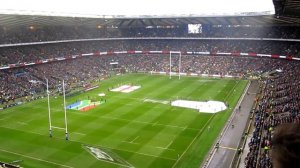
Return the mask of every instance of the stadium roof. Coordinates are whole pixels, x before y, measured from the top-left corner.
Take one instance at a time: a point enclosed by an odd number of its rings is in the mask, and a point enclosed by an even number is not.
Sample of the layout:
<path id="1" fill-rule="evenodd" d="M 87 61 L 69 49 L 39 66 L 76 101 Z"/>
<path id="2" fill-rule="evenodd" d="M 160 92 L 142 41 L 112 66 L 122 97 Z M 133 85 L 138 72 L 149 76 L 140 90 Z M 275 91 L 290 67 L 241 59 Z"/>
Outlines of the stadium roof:
<path id="1" fill-rule="evenodd" d="M 273 16 L 274 8 L 272 0 L 225 0 L 196 0 L 175 1 L 165 0 L 144 0 L 143 2 L 136 0 L 116 0 L 102 1 L 97 5 L 100 1 L 88 0 L 82 1 L 42 0 L 2 0 L 0 8 L 0 25 L 5 27 L 30 26 L 58 26 L 62 25 L 75 26 L 107 27 L 120 28 L 136 27 L 159 26 L 168 26 L 192 24 L 234 25 L 296 25 L 300 25 L 300 18 L 288 17 L 283 17 L 277 18 Z M 299 10 L 294 6 L 288 5 L 284 10 L 290 12 Z M 287 8 L 291 6 L 296 9 Z M 289 1 L 289 4 L 296 4 Z"/>
<path id="2" fill-rule="evenodd" d="M 300 18 L 300 1 L 298 0 L 273 0 L 276 12 L 279 15 L 289 17 L 296 17 Z"/>
<path id="3" fill-rule="evenodd" d="M 252 15 L 273 14 L 275 13 L 274 6 L 271 0 L 203 0 L 186 0 L 182 1 L 176 0 L 111 0 L 104 1 L 90 0 L 77 0 L 75 1 L 63 0 L 1 0 L 0 13 L 5 14 L 35 15 L 54 16 L 82 17 L 93 18 L 104 18 L 108 19 L 115 18 L 158 18 L 181 17 L 199 17 L 222 16 Z"/>
<path id="4" fill-rule="evenodd" d="M 201 24 L 224 25 L 264 25 L 264 26 L 277 24 L 282 25 L 291 25 L 300 24 L 300 19 L 288 19 L 276 18 L 272 15 L 260 16 L 251 16 L 217 17 L 198 17 L 176 18 L 135 18 L 113 19 L 91 18 L 69 17 L 41 16 L 21 15 L 0 15 L 0 25 L 6 27 L 28 26 L 26 27 L 34 26 L 38 27 L 47 26 L 79 26 L 100 27 L 123 28 L 136 27 L 159 26 L 177 26 L 189 24 Z"/>

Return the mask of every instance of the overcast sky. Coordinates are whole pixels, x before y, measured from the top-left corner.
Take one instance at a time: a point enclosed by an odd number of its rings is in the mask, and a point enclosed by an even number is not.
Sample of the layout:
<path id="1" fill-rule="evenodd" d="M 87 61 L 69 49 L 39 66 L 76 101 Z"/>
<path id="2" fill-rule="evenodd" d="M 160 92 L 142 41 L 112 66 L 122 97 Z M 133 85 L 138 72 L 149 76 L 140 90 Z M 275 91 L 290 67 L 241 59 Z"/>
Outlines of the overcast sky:
<path id="1" fill-rule="evenodd" d="M 270 11 L 274 14 L 274 9 L 272 0 L 82 0 L 84 1 L 78 0 L 0 0 L 0 14 L 11 10 L 22 11 L 35 11 L 36 13 L 45 12 L 52 12 L 52 15 L 60 14 L 65 15 L 79 14 L 88 15 L 159 15 L 178 15 L 185 14 L 183 15 L 193 14 L 197 15 L 202 14 L 211 15 L 232 14 L 238 12 L 253 12 Z"/>

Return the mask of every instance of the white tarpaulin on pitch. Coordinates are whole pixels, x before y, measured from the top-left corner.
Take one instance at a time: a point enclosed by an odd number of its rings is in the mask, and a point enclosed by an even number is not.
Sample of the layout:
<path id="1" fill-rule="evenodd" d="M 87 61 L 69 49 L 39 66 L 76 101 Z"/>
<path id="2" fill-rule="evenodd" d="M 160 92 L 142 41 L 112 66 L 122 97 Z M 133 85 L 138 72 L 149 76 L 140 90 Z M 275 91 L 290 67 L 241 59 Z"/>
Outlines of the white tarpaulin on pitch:
<path id="1" fill-rule="evenodd" d="M 199 112 L 212 113 L 216 113 L 227 109 L 227 108 L 224 102 L 216 101 L 203 101 L 205 102 L 198 101 L 180 100 L 176 100 L 172 102 L 171 101 L 171 106 L 175 106 L 179 107 L 190 108 L 199 110 Z"/>

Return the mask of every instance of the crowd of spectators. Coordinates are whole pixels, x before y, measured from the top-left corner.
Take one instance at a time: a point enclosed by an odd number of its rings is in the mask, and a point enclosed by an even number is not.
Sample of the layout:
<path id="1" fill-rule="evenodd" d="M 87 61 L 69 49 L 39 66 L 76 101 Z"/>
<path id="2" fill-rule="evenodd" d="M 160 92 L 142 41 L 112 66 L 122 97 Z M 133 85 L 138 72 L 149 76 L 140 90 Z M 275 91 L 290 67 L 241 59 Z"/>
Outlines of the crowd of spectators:
<path id="1" fill-rule="evenodd" d="M 217 52 L 232 52 L 263 53 L 270 54 L 274 51 L 276 54 L 300 56 L 298 49 L 300 44 L 293 42 L 250 41 L 228 40 L 143 40 L 117 40 L 82 42 L 61 43 L 38 45 L 34 45 L 7 47 L 0 48 L 0 66 L 6 66 L 10 64 L 15 64 L 27 62 L 36 62 L 40 60 L 58 58 L 87 53 L 96 53 L 102 51 L 126 51 L 130 50 L 151 51 L 162 51 L 166 50 L 181 51 L 201 51 L 210 52 L 212 56 L 194 55 L 182 56 L 182 63 L 181 72 L 191 73 L 229 75 L 240 76 L 250 74 L 259 74 L 266 71 L 279 68 L 286 62 L 273 59 L 250 58 L 240 57 L 236 58 L 228 56 L 224 57 L 213 56 Z M 107 75 L 110 67 L 109 63 L 115 61 L 119 62 L 123 69 L 130 71 L 158 71 L 169 72 L 169 57 L 160 55 L 146 55 L 126 57 L 129 55 L 113 55 L 111 56 L 91 56 L 87 58 L 80 58 L 64 61 L 60 61 L 34 66 L 4 70 L 0 70 L 1 85 L 0 102 L 8 102 L 20 97 L 25 97 L 45 90 L 45 83 L 36 81 L 44 81 L 45 78 L 49 78 L 50 86 L 54 88 L 61 84 L 61 79 L 66 79 L 68 83 L 68 87 L 81 85 L 80 82 L 90 79 L 94 79 Z M 178 57 L 174 56 L 172 71 L 178 71 Z"/>
<path id="2" fill-rule="evenodd" d="M 111 29 L 109 30 L 105 29 L 101 29 L 94 27 L 93 28 L 89 27 L 82 26 L 78 27 L 74 26 L 75 27 L 65 26 L 57 26 L 37 27 L 32 26 L 28 27 L 0 27 L 0 44 L 11 44 L 31 42 L 39 42 L 52 41 L 61 40 L 84 39 L 101 38 L 108 37 L 121 37 L 120 31 L 117 29 Z"/>
<path id="3" fill-rule="evenodd" d="M 109 76 L 112 71 L 133 72 L 149 72 L 153 71 L 160 72 L 170 72 L 169 55 L 157 54 L 153 55 L 147 54 L 133 54 L 131 55 L 124 55 L 96 56 L 82 57 L 74 59 L 68 59 L 64 61 L 56 61 L 48 63 L 3 70 L 0 71 L 0 84 L 1 88 L 0 97 L 0 103 L 5 103 L 14 102 L 15 99 L 34 95 L 38 93 L 44 92 L 46 88 L 45 81 L 46 77 L 49 81 L 50 89 L 59 91 L 59 88 L 61 88 L 62 80 L 65 80 L 67 89 L 72 88 L 81 87 L 88 81 L 97 81 L 102 78 Z M 225 75 L 232 75 L 241 77 L 246 76 L 258 75 L 267 71 L 278 69 L 287 64 L 291 61 L 265 58 L 246 57 L 218 56 L 182 55 L 181 72 L 188 73 Z M 172 71 L 179 72 L 179 63 L 178 65 L 179 56 L 174 55 L 172 58 Z M 111 65 L 112 62 L 118 62 L 117 68 Z"/>
<path id="4" fill-rule="evenodd" d="M 223 37 L 248 38 L 284 38 L 295 39 L 300 38 L 300 32 L 298 27 L 282 26 L 275 26 L 233 25 L 202 25 L 201 33 L 197 34 L 188 34 L 188 26 L 178 26 L 154 27 L 122 28 L 111 28 L 101 27 L 101 28 L 89 26 L 54 26 L 40 27 L 35 25 L 28 27 L 0 27 L 0 44 L 11 44 L 29 42 L 39 42 L 61 40 L 84 39 L 103 38 L 126 37 L 218 37 L 225 38 Z"/>
<path id="5" fill-rule="evenodd" d="M 285 123 L 300 123 L 300 83 L 299 64 L 296 62 L 289 62 L 291 63 L 282 66 L 283 71 L 278 73 L 270 78 L 263 81 L 262 88 L 261 97 L 258 102 L 258 106 L 255 112 L 254 124 L 255 126 L 251 140 L 249 144 L 250 151 L 247 156 L 246 161 L 245 159 L 246 168 L 272 168 L 272 158 L 271 154 L 272 146 L 272 138 L 274 130 L 279 125 Z"/>
<path id="6" fill-rule="evenodd" d="M 224 25 L 220 27 L 220 25 L 204 25 L 203 28 L 204 33 L 198 34 L 198 36 L 203 37 L 224 37 L 233 38 L 231 37 L 238 38 L 272 38 L 293 39 L 299 39 L 300 37 L 300 32 L 298 28 L 297 27 L 281 26 L 249 26 L 251 25 L 245 26 L 225 25 L 224 27 Z"/>
<path id="7" fill-rule="evenodd" d="M 81 42 L 61 43 L 38 45 L 17 46 L 0 48 L 0 67 L 6 65 L 27 62 L 35 62 L 39 60 L 55 58 L 88 53 L 94 53 L 102 51 L 123 51 L 134 50 L 145 51 L 149 50 L 156 51 L 170 50 L 175 51 L 190 51 L 209 52 L 213 53 L 220 52 L 235 52 L 269 54 L 275 54 L 287 56 L 287 55 L 296 57 L 300 57 L 300 43 L 294 42 L 283 42 L 265 41 L 221 40 L 144 40 L 117 40 L 99 41 Z"/>

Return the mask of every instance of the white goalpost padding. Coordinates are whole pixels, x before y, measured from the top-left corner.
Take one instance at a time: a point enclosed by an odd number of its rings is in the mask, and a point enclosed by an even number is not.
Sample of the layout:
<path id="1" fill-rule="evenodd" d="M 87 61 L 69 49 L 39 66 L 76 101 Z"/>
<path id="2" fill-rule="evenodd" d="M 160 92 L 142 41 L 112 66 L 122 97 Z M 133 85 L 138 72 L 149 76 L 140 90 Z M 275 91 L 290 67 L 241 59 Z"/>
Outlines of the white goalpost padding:
<path id="1" fill-rule="evenodd" d="M 181 52 L 179 51 L 170 51 L 170 55 L 169 60 L 170 60 L 169 65 L 170 65 L 169 70 L 169 79 L 171 79 L 172 73 L 172 54 L 179 54 L 178 69 L 178 77 L 180 80 L 180 76 L 181 72 L 180 74 L 181 70 Z"/>

